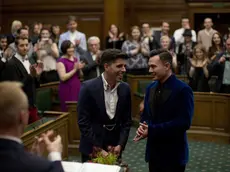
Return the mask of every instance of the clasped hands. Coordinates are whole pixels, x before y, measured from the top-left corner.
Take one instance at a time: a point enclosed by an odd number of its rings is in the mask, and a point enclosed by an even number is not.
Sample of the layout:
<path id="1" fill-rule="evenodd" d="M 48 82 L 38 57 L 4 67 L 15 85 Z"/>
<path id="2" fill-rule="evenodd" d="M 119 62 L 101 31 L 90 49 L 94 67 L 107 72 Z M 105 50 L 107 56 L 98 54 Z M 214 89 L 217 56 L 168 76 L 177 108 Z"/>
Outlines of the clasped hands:
<path id="1" fill-rule="evenodd" d="M 135 142 L 139 141 L 148 137 L 148 124 L 145 122 L 141 123 L 140 123 L 138 128 L 136 132 L 136 135 L 133 140 Z"/>
<path id="2" fill-rule="evenodd" d="M 54 136 L 54 132 L 52 131 L 48 131 L 45 133 L 41 134 L 41 136 L 39 137 L 35 137 L 35 141 L 32 146 L 31 151 L 33 153 L 40 156 L 44 153 L 45 150 L 50 153 L 53 152 L 57 152 L 61 153 L 63 148 L 61 141 L 61 139 L 60 135 Z"/>
<path id="3" fill-rule="evenodd" d="M 103 157 L 105 157 L 109 155 L 109 153 L 115 154 L 115 155 L 119 156 L 121 152 L 121 146 L 119 145 L 115 146 L 109 146 L 107 147 L 107 151 L 101 148 L 97 147 L 93 147 L 93 151 L 91 155 L 92 157 L 96 157 L 98 153 L 101 153 Z"/>

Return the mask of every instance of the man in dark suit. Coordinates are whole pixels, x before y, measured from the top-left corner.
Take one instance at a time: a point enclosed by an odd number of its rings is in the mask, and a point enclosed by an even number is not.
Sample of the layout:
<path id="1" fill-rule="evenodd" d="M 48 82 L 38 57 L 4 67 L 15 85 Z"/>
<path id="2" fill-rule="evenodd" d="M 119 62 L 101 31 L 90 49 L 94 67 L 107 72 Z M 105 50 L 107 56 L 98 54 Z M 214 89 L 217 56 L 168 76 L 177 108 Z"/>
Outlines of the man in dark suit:
<path id="1" fill-rule="evenodd" d="M 31 123 L 39 119 L 37 114 L 37 110 L 35 104 L 36 85 L 37 86 L 39 86 L 39 83 L 37 79 L 41 73 L 42 71 L 42 64 L 32 65 L 30 63 L 28 59 L 27 52 L 28 54 L 28 47 L 29 43 L 27 37 L 16 37 L 15 42 L 16 48 L 17 46 L 17 51 L 15 55 L 7 62 L 2 73 L 2 80 L 7 81 L 18 81 L 22 83 L 23 83 L 23 89 L 27 96 L 29 100 L 29 105 L 30 114 L 29 123 Z"/>
<path id="2" fill-rule="evenodd" d="M 190 127 L 194 110 L 193 90 L 185 83 L 177 79 L 175 75 L 172 74 L 172 55 L 168 52 L 164 50 L 151 52 L 149 62 L 149 71 L 152 75 L 155 81 L 148 86 L 146 91 L 144 103 L 144 110 L 141 116 L 141 122 L 134 141 L 138 141 L 144 138 L 147 138 L 146 155 L 146 159 L 149 163 L 149 168 L 150 172 L 184 172 L 186 164 L 188 161 L 188 156 L 189 152 L 186 132 Z"/>
<path id="3" fill-rule="evenodd" d="M 169 35 L 170 27 L 169 23 L 165 21 L 162 22 L 161 31 L 155 31 L 154 33 L 154 37 L 159 47 L 161 47 L 161 37 L 163 36 L 167 36 L 171 38 L 170 46 L 169 49 L 174 51 L 175 49 L 175 39 Z"/>
<path id="4" fill-rule="evenodd" d="M 21 88 L 21 84 L 17 82 L 0 82 L 0 112 L 1 110 L 0 117 L 0 171 L 7 172 L 57 172 L 64 172 L 61 163 L 61 156 L 62 148 L 61 139 L 59 135 L 51 142 L 50 138 L 54 133 L 50 131 L 41 135 L 41 137 L 37 138 L 33 145 L 34 153 L 43 153 L 42 149 L 44 148 L 48 151 L 49 155 L 48 156 L 49 160 L 44 159 L 38 156 L 31 153 L 25 151 L 22 142 L 20 138 L 23 133 L 25 127 L 28 123 L 28 101 L 26 96 Z"/>
<path id="5" fill-rule="evenodd" d="M 88 39 L 88 45 L 89 51 L 84 51 L 84 53 L 81 52 L 83 51 L 79 51 L 81 55 L 80 59 L 86 64 L 84 68 L 82 70 L 84 74 L 84 80 L 87 80 L 95 78 L 99 76 L 100 76 L 103 71 L 103 66 L 100 65 L 100 59 L 101 55 L 100 46 L 100 40 L 98 37 L 94 36 Z"/>
<path id="6" fill-rule="evenodd" d="M 101 76 L 91 80 L 86 81 L 82 84 L 80 93 L 79 98 L 77 112 L 78 110 L 78 123 L 80 130 L 81 134 L 80 145 L 80 151 L 82 154 L 82 161 L 84 162 L 90 160 L 92 154 L 99 151 L 106 156 L 108 151 L 110 151 L 120 156 L 126 145 L 131 125 L 131 98 L 130 89 L 127 83 L 121 81 L 126 70 L 125 68 L 127 55 L 116 49 L 108 49 L 103 52 L 101 59 L 101 63 L 104 67 L 105 71 Z"/>

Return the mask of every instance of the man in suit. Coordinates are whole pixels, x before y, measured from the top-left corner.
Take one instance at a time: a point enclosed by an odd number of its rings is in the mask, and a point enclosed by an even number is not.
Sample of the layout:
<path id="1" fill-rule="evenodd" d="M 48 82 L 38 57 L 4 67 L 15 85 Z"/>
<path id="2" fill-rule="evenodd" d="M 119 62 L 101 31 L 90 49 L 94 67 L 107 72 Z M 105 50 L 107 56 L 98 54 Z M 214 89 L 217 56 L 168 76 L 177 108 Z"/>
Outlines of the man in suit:
<path id="1" fill-rule="evenodd" d="M 21 137 L 27 124 L 28 120 L 28 101 L 26 96 L 21 88 L 21 84 L 17 82 L 0 82 L 0 112 L 1 110 L 0 117 L 0 171 L 9 172 L 27 172 L 31 171 L 36 172 L 64 172 L 61 163 L 61 156 L 62 148 L 61 139 L 59 135 L 52 141 L 50 140 L 53 133 L 52 131 L 42 134 L 41 137 L 37 138 L 33 145 L 34 152 L 39 154 L 43 153 L 42 149 L 46 149 L 49 154 L 48 156 L 49 160 L 44 159 L 34 154 L 25 151 L 22 142 Z"/>
<path id="2" fill-rule="evenodd" d="M 79 101 L 77 109 L 78 113 L 78 123 L 80 130 L 81 134 L 80 145 L 80 151 L 82 154 L 82 161 L 85 162 L 91 159 L 91 155 L 99 151 L 106 157 L 108 151 L 110 151 L 117 155 L 121 157 L 121 153 L 125 148 L 128 138 L 131 125 L 131 98 L 130 89 L 126 82 L 122 82 L 123 75 L 126 70 L 125 68 L 127 55 L 116 49 L 108 49 L 103 52 L 101 59 L 101 63 L 104 67 L 105 71 L 101 76 L 91 80 L 86 81 L 82 84 L 79 96 Z"/>
<path id="3" fill-rule="evenodd" d="M 43 65 L 41 64 L 31 65 L 28 59 L 28 54 L 27 56 L 28 50 L 29 42 L 27 37 L 20 37 L 20 36 L 15 38 L 15 45 L 17 48 L 16 54 L 7 62 L 4 69 L 2 73 L 2 80 L 9 81 L 18 81 L 22 83 L 23 83 L 23 89 L 27 96 L 29 101 L 29 108 L 30 114 L 29 123 L 31 123 L 39 119 L 37 112 L 37 107 L 36 109 L 35 102 L 36 86 L 39 86 L 39 83 L 37 79 L 38 79 L 42 71 Z"/>
<path id="4" fill-rule="evenodd" d="M 164 50 L 151 52 L 149 62 L 149 71 L 152 75 L 155 81 L 148 86 L 146 91 L 144 103 L 144 110 L 141 116 L 141 122 L 134 141 L 138 141 L 147 137 L 146 154 L 146 159 L 149 163 L 149 172 L 184 172 L 186 164 L 188 161 L 188 156 L 189 152 L 186 132 L 190 127 L 194 110 L 193 90 L 185 83 L 177 79 L 175 75 L 172 74 L 172 55 L 168 52 Z"/>
<path id="5" fill-rule="evenodd" d="M 175 40 L 172 36 L 171 38 L 169 34 L 170 28 L 170 24 L 168 22 L 164 21 L 162 22 L 161 31 L 155 31 L 154 33 L 154 37 L 157 43 L 158 47 L 161 47 L 161 38 L 162 36 L 166 36 L 170 37 L 171 40 L 169 49 L 174 51 L 175 49 Z M 152 50 L 154 50 L 153 48 Z"/>
<path id="6" fill-rule="evenodd" d="M 76 50 L 75 53 L 76 58 L 78 58 L 79 60 L 80 55 L 78 51 L 78 47 L 79 47 L 86 51 L 87 49 L 86 41 L 86 37 L 84 33 L 77 31 L 77 18 L 74 16 L 69 16 L 67 23 L 68 31 L 60 35 L 59 41 L 58 46 L 59 44 L 59 49 L 61 52 L 61 46 L 62 42 L 66 40 L 70 40 L 75 46 L 76 47 L 75 50 Z"/>
<path id="7" fill-rule="evenodd" d="M 95 78 L 101 75 L 102 72 L 104 71 L 103 66 L 100 65 L 100 60 L 102 51 L 101 53 L 100 48 L 100 40 L 98 37 L 94 36 L 93 36 L 88 39 L 88 43 L 89 51 L 83 51 L 85 52 L 80 51 L 82 55 L 81 55 L 80 59 L 85 62 L 86 65 L 85 66 L 82 71 L 83 71 L 84 75 L 84 80 L 87 80 Z"/>

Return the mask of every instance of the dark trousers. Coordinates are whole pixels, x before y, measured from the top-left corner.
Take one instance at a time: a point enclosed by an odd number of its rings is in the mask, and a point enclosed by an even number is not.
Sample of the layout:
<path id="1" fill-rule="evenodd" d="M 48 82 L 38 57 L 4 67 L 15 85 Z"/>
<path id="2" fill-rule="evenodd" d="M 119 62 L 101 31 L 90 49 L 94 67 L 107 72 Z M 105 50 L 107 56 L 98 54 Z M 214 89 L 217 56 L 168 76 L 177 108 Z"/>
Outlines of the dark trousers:
<path id="1" fill-rule="evenodd" d="M 90 156 L 89 155 L 81 154 L 81 159 L 82 163 L 87 162 L 92 160 Z"/>
<path id="2" fill-rule="evenodd" d="M 174 165 L 166 166 L 168 165 L 160 166 L 150 162 L 149 165 L 149 172 L 185 172 L 185 167 L 187 166 L 183 165 Z"/>

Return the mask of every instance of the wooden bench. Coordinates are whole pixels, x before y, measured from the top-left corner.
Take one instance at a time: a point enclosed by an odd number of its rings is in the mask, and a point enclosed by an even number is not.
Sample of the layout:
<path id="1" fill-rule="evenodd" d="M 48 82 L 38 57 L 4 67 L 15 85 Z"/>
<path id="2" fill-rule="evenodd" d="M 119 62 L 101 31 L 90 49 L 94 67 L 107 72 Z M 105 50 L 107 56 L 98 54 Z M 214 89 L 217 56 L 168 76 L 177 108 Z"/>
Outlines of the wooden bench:
<path id="1" fill-rule="evenodd" d="M 62 158 L 65 160 L 69 159 L 68 158 L 68 126 L 69 114 L 70 113 L 45 111 L 43 114 L 43 117 L 39 120 L 31 124 L 30 124 L 25 128 L 24 133 L 21 138 L 25 147 L 28 151 L 30 151 L 33 143 L 34 143 L 35 139 L 35 136 L 39 136 L 43 133 L 48 131 L 49 130 L 54 130 L 56 134 L 58 134 L 61 136 L 62 140 L 63 147 Z M 46 153 L 45 152 L 43 156 L 47 156 L 47 151 Z"/>

